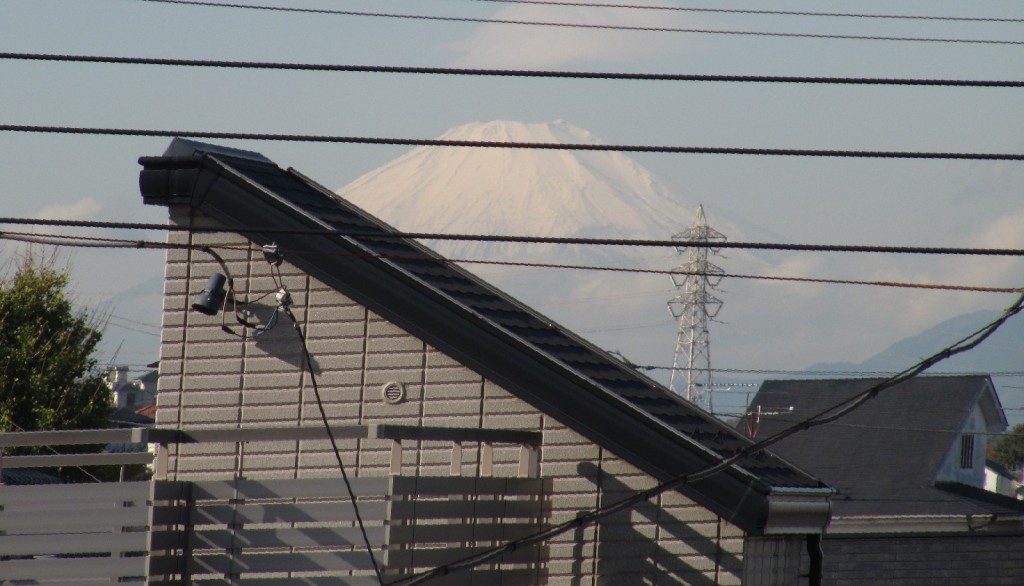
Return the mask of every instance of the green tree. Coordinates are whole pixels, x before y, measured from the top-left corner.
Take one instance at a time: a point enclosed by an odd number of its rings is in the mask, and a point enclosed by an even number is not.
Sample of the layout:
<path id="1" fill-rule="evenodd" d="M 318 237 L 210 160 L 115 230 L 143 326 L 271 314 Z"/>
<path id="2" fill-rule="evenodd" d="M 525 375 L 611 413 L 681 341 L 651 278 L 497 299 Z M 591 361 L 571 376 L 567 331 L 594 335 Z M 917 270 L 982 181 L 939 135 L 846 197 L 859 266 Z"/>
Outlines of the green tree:
<path id="1" fill-rule="evenodd" d="M 40 261 L 28 254 L 15 268 L 12 274 L 0 281 L 0 431 L 66 430 L 108 427 L 108 418 L 111 408 L 111 393 L 97 370 L 93 353 L 102 335 L 89 314 L 74 311 L 66 292 L 69 281 L 68 271 L 54 268 L 54 261 Z"/>
<path id="2" fill-rule="evenodd" d="M 1011 470 L 1019 468 L 1024 462 L 1024 424 L 1018 424 L 1005 434 L 999 437 L 992 448 L 990 459 L 998 463 Z"/>

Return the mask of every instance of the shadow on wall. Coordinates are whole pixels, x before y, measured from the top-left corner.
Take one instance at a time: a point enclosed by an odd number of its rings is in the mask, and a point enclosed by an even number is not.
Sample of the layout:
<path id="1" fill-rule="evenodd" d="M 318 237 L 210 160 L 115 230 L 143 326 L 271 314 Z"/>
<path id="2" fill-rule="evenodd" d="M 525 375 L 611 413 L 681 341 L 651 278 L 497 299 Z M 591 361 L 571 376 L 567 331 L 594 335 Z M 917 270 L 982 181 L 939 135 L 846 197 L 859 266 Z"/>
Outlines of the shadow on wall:
<path id="1" fill-rule="evenodd" d="M 283 312 L 277 311 L 277 305 L 255 302 L 246 306 L 246 319 L 252 321 L 258 320 L 262 327 L 257 329 L 247 328 L 248 340 L 252 341 L 258 349 L 267 355 L 278 359 L 298 369 L 306 369 L 306 358 L 304 354 L 301 339 L 292 322 Z M 310 359 L 314 374 L 318 375 L 322 374 L 322 370 L 315 356 L 311 354 Z M 301 321 L 301 314 L 297 318 Z"/>
<path id="2" fill-rule="evenodd" d="M 717 522 L 699 522 L 679 518 L 656 504 L 648 502 L 629 511 L 614 515 L 601 521 L 598 529 L 597 552 L 599 583 L 634 586 L 661 584 L 714 585 L 720 583 L 717 577 L 724 573 L 740 575 L 743 560 L 721 547 Z M 592 463 L 586 462 L 577 466 L 580 476 L 593 482 L 600 491 L 600 507 L 608 506 L 634 493 L 635 489 L 604 473 Z M 699 523 L 709 530 L 702 532 L 695 528 Z"/>

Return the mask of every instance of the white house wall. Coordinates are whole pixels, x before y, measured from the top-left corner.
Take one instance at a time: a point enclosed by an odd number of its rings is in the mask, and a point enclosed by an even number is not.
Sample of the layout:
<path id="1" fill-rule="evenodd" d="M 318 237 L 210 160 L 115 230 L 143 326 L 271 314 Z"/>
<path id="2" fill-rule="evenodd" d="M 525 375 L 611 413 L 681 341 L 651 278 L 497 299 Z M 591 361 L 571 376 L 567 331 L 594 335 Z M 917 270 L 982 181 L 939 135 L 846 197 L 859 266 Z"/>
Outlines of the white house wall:
<path id="1" fill-rule="evenodd" d="M 973 407 L 958 435 L 954 439 L 935 478 L 936 481 L 956 482 L 980 488 L 985 488 L 985 462 L 989 427 L 980 404 L 976 403 Z M 974 444 L 972 464 L 971 468 L 961 468 L 961 436 L 967 434 L 974 434 Z"/>

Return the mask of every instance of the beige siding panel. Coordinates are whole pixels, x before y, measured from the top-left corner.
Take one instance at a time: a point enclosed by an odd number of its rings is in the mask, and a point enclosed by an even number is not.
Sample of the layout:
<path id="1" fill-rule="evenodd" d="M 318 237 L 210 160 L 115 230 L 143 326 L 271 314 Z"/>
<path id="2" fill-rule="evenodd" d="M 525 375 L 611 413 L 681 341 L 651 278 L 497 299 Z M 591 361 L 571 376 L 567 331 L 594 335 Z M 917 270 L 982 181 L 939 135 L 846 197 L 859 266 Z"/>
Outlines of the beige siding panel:
<path id="1" fill-rule="evenodd" d="M 543 431 L 539 470 L 553 482 L 549 522 L 557 523 L 655 484 L 653 479 L 434 348 L 286 263 L 280 267 L 307 340 L 324 406 L 332 425 L 383 423 L 523 429 Z M 258 338 L 239 339 L 220 330 L 222 321 L 237 332 L 243 331 L 231 314 L 208 317 L 187 310 L 191 299 L 219 265 L 200 251 L 170 250 L 167 255 L 163 331 L 157 417 L 159 425 L 203 428 L 242 425 L 320 425 L 320 416 L 299 340 L 287 319 L 280 314 L 277 327 Z M 744 534 L 676 492 L 631 511 L 553 539 L 548 546 L 548 585 L 720 583 L 737 585 L 743 572 Z M 255 477 L 339 477 L 335 454 L 326 440 L 278 443 L 254 442 L 239 448 L 233 445 L 183 446 L 171 463 L 171 476 L 181 479 L 221 478 L 239 472 Z M 240 299 L 272 293 L 276 287 L 260 251 L 224 250 Z M 391 442 L 379 440 L 339 440 L 339 450 L 350 476 L 387 476 L 390 470 Z M 405 442 L 401 456 L 405 474 L 448 475 L 451 464 L 451 444 Z M 520 447 L 496 445 L 493 450 L 495 476 L 515 476 L 518 470 Z M 460 469 L 467 477 L 478 473 L 480 449 L 475 443 L 464 444 Z M 405 385 L 406 400 L 394 406 L 383 401 L 381 388 L 392 381 Z M 232 234 L 195 234 L 197 243 L 244 245 L 248 242 Z M 262 322 L 275 310 L 270 297 L 251 306 L 250 319 Z M 181 208 L 172 210 L 172 222 L 192 221 Z M 168 237 L 185 244 L 189 235 L 175 232 Z M 761 544 L 751 551 L 779 551 Z M 196 223 L 214 225 L 208 218 L 195 218 Z"/>

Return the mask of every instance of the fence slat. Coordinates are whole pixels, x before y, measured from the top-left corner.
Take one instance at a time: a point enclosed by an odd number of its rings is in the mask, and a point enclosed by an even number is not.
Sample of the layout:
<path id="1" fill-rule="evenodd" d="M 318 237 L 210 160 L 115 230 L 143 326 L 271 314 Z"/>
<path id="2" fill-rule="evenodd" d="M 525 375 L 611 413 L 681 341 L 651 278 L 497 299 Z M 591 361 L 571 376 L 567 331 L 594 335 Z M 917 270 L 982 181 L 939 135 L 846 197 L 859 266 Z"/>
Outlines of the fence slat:
<path id="1" fill-rule="evenodd" d="M 226 529 L 196 531 L 191 537 L 192 547 L 196 549 L 207 549 L 236 547 L 249 548 L 321 547 L 325 548 L 338 547 L 364 547 L 362 535 L 357 527 L 316 527 L 289 529 L 255 529 L 244 527 L 233 531 Z M 383 544 L 385 528 L 381 526 L 367 526 L 367 536 L 372 544 Z"/>
<path id="2" fill-rule="evenodd" d="M 221 573 L 230 573 L 310 572 L 327 571 L 358 571 L 367 570 L 372 571 L 373 567 L 368 554 L 364 549 L 345 552 L 272 553 L 243 553 L 231 555 L 226 553 L 204 554 L 194 554 L 189 564 L 190 571 L 196 574 Z"/>
<path id="3" fill-rule="evenodd" d="M 0 527 L 9 534 L 30 534 L 65 533 L 69 532 L 90 533 L 108 532 L 125 527 L 148 526 L 148 509 L 143 507 L 131 507 L 129 508 L 120 508 L 81 510 L 73 512 L 61 511 L 42 513 L 38 511 L 18 512 L 3 511 L 0 515 Z"/>
<path id="4" fill-rule="evenodd" d="M 548 508 L 539 501 L 449 501 L 445 500 L 427 501 L 419 500 L 417 501 L 401 501 L 392 503 L 392 515 L 397 520 L 425 519 L 502 518 L 529 518 L 541 516 Z"/>
<path id="5" fill-rule="evenodd" d="M 0 486 L 0 505 L 9 506 L 35 506 L 41 503 L 51 502 L 50 508 L 58 508 L 57 504 L 66 502 L 81 508 L 85 508 L 79 503 L 106 502 L 128 501 L 144 502 L 149 498 L 149 482 L 123 482 L 121 483 L 96 483 L 19 486 Z M 6 468 L 7 457 L 3 462 Z"/>
<path id="6" fill-rule="evenodd" d="M 487 550 L 487 547 L 451 547 L 449 548 L 420 548 L 409 550 L 398 550 L 389 552 L 389 567 L 420 568 L 431 568 L 453 562 Z M 497 558 L 494 563 L 511 564 L 519 564 L 536 563 L 538 556 L 537 546 L 533 546 L 504 554 Z"/>
<path id="7" fill-rule="evenodd" d="M 392 543 L 401 544 L 415 543 L 420 544 L 428 544 L 481 541 L 487 542 L 494 541 L 502 541 L 521 538 L 536 532 L 540 527 L 535 523 L 493 523 L 449 523 L 451 524 L 427 525 L 422 524 L 396 526 L 390 527 Z"/>
<path id="8" fill-rule="evenodd" d="M 228 505 L 224 504 L 210 505 L 197 505 L 191 515 L 192 522 L 197 525 L 237 523 L 288 523 L 297 522 L 325 523 L 355 520 L 355 512 L 351 502 L 342 502 L 329 503 L 290 503 L 261 505 L 253 504 Z M 359 502 L 359 512 L 365 521 L 384 521 L 385 501 Z"/>
<path id="9" fill-rule="evenodd" d="M 114 583 L 120 578 L 145 576 L 146 557 L 91 558 L 60 558 L 54 557 L 25 560 L 8 560 L 0 562 L 0 574 L 7 580 L 46 580 L 74 578 L 78 580 L 107 578 Z"/>
<path id="10" fill-rule="evenodd" d="M 55 554 L 106 553 L 116 554 L 128 551 L 140 551 L 145 552 L 148 548 L 146 532 L 137 532 L 115 533 L 107 532 L 103 533 L 68 533 L 57 535 L 0 535 L 0 555 L 21 556 Z"/>
<path id="11" fill-rule="evenodd" d="M 17 456 L 8 456 L 4 458 L 4 467 L 12 469 L 19 468 L 53 468 L 71 466 L 150 464 L 154 456 L 147 452 L 128 452 L 126 453 L 106 453 Z"/>

